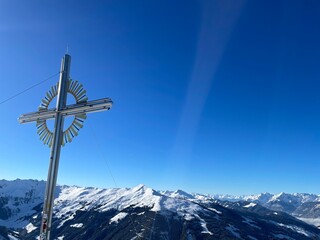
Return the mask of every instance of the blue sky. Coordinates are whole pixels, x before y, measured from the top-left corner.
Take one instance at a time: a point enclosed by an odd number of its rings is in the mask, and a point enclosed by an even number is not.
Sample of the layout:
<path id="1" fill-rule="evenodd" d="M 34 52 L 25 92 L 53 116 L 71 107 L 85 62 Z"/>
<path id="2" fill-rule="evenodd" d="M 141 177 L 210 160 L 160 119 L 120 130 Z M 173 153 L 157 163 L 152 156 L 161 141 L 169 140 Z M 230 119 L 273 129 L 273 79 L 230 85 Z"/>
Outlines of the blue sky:
<path id="1" fill-rule="evenodd" d="M 250 194 L 264 192 L 306 192 L 319 193 L 318 184 L 320 164 L 320 70 L 320 31 L 320 3 L 316 1 L 157 1 L 14 1 L 0 1 L 0 51 L 1 101 L 59 71 L 61 59 L 65 53 L 67 46 L 72 57 L 71 77 L 84 84 L 90 100 L 111 96 L 115 104 L 110 111 L 89 115 L 79 135 L 73 142 L 62 149 L 58 183 L 102 187 L 131 187 L 141 183 L 156 189 L 183 189 L 190 192 L 242 194 Z M 17 119 L 20 114 L 36 110 L 47 90 L 58 81 L 57 77 L 1 105 L 0 178 L 9 179 L 21 178 L 46 179 L 50 151 L 37 137 L 35 124 L 18 125 Z M 115 184 L 109 171 L 108 165 L 115 180 Z"/>

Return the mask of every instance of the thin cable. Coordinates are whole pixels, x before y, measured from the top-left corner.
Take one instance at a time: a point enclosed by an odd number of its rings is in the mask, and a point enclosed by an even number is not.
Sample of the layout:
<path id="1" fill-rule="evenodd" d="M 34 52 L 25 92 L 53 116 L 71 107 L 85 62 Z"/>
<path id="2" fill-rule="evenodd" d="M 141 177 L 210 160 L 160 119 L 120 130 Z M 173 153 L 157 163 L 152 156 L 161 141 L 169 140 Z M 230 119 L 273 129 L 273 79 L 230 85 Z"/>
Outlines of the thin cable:
<path id="1" fill-rule="evenodd" d="M 100 154 L 102 157 L 107 166 L 107 168 L 116 188 L 118 188 L 117 184 L 113 175 L 110 167 L 108 163 L 107 159 L 103 153 L 102 148 L 99 141 L 98 142 L 98 138 L 97 138 L 94 130 L 91 131 L 91 132 L 96 143 L 96 145 L 98 149 L 100 152 Z M 138 239 L 142 239 L 140 235 L 140 233 L 138 233 L 134 222 L 132 217 L 130 213 L 128 213 L 131 223 L 132 221 L 134 231 L 136 235 L 137 238 L 138 236 Z M 115 196 L 116 194 L 116 198 L 118 197 L 118 193 L 116 190 Z"/>
<path id="2" fill-rule="evenodd" d="M 94 130 L 93 129 L 92 133 L 94 140 L 95 138 L 96 146 L 97 146 L 99 151 L 100 151 L 100 155 L 101 155 L 107 167 L 109 173 L 111 177 L 116 188 L 118 188 L 117 184 L 113 175 L 110 167 L 106 157 L 104 155 L 102 151 L 102 148 L 97 138 Z"/>
<path id="3" fill-rule="evenodd" d="M 20 92 L 19 92 L 12 96 L 6 99 L 1 102 L 0 101 L 0 105 L 11 100 L 24 93 L 30 90 L 39 85 L 40 85 L 54 77 L 58 75 L 61 72 L 57 72 L 59 73 L 56 73 L 53 75 L 45 79 L 38 83 L 33 85 L 26 89 Z"/>

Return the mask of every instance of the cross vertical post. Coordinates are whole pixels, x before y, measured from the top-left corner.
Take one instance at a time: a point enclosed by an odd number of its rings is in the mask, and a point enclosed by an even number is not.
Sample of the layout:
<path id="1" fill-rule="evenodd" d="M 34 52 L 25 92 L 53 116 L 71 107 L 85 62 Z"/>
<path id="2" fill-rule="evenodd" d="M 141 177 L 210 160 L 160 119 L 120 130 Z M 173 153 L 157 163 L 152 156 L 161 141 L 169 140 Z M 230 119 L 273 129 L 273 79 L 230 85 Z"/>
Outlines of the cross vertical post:
<path id="1" fill-rule="evenodd" d="M 62 60 L 61 66 L 60 77 L 58 84 L 54 86 L 47 92 L 45 97 L 41 103 L 38 111 L 24 114 L 19 117 L 19 122 L 23 124 L 25 123 L 36 122 L 37 132 L 44 144 L 48 145 L 51 149 L 50 156 L 50 161 L 46 186 L 41 224 L 40 229 L 40 240 L 50 240 L 50 235 L 51 231 L 54 200 L 54 195 L 57 179 L 61 147 L 77 136 L 79 131 L 83 126 L 83 121 L 87 118 L 87 114 L 97 112 L 109 110 L 113 104 L 112 100 L 109 98 L 105 98 L 89 101 L 82 84 L 69 78 L 71 60 L 71 56 L 66 53 Z M 73 120 L 70 126 L 64 131 L 64 117 L 73 117 Z M 72 95 L 77 102 L 74 104 L 66 105 L 68 92 Z M 53 132 L 49 131 L 46 120 L 54 119 L 55 120 Z M 57 96 L 57 103 L 55 108 L 49 108 L 50 102 Z"/>
<path id="2" fill-rule="evenodd" d="M 54 199 L 54 192 L 57 180 L 58 171 L 60 155 L 61 147 L 62 143 L 64 122 L 64 118 L 61 112 L 66 106 L 68 84 L 70 69 L 71 60 L 71 56 L 66 53 L 63 59 L 62 58 L 60 77 L 58 87 L 58 91 L 56 108 L 55 117 L 54 129 L 52 143 L 50 155 L 50 161 L 47 180 L 44 200 L 42 220 L 40 232 L 40 239 L 46 240 L 50 239 L 51 226 L 52 222 L 52 214 Z"/>

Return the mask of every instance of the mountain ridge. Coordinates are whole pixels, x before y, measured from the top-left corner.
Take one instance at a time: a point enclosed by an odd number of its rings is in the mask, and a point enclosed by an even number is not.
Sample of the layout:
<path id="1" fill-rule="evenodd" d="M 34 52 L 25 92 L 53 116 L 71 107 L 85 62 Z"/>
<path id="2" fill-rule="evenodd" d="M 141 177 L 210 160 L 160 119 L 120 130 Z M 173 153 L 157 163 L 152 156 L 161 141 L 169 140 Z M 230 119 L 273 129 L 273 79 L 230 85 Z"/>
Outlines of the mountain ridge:
<path id="1" fill-rule="evenodd" d="M 182 190 L 170 191 L 158 191 L 141 184 L 132 188 L 113 188 L 105 189 L 99 188 L 58 185 L 56 189 L 56 195 L 53 213 L 53 235 L 55 239 L 139 239 L 138 235 L 145 239 L 258 239 L 280 239 L 285 236 L 295 239 L 320 239 L 320 230 L 313 226 L 307 224 L 284 212 L 272 210 L 252 201 L 241 200 L 237 202 L 227 201 L 200 194 L 190 194 Z M 33 239 L 37 236 L 40 223 L 45 181 L 29 180 L 18 180 L 11 181 L 0 180 L 0 226 L 5 229 L 0 230 L 0 235 L 5 239 Z M 291 200 L 287 197 L 281 200 Z"/>

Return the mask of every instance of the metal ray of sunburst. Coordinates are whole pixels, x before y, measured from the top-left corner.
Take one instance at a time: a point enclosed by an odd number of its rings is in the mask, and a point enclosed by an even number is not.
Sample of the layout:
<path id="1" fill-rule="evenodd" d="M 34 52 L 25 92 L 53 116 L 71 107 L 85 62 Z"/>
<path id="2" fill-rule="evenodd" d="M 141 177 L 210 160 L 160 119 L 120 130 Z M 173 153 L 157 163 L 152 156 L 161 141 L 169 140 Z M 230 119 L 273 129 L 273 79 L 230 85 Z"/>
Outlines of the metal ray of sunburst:
<path id="1" fill-rule="evenodd" d="M 108 110 L 112 107 L 113 102 L 110 98 L 106 98 L 90 101 L 87 99 L 86 91 L 79 82 L 69 79 L 71 56 L 67 54 L 62 59 L 60 75 L 60 79 L 58 83 L 50 88 L 46 93 L 40 104 L 37 112 L 33 112 L 21 115 L 18 122 L 23 123 L 36 122 L 37 132 L 41 141 L 51 148 L 50 156 L 50 160 L 42 217 L 42 223 L 40 229 L 40 240 L 49 240 L 50 236 L 52 220 L 52 211 L 54 199 L 54 190 L 56 185 L 61 147 L 68 143 L 72 142 L 73 138 L 77 136 L 79 131 L 83 126 L 83 124 L 87 117 L 87 114 L 90 113 Z M 73 120 L 68 128 L 64 132 L 63 130 L 65 117 L 73 117 Z M 72 95 L 77 103 L 66 106 L 66 102 L 68 93 Z M 52 132 L 48 127 L 47 120 L 54 119 L 54 129 Z M 56 108 L 49 108 L 50 104 L 56 96 L 57 98 Z"/>

